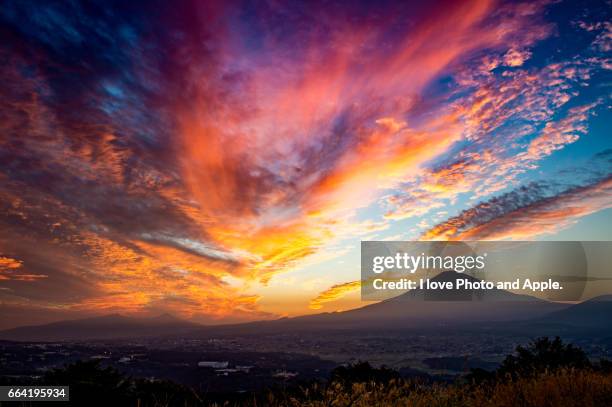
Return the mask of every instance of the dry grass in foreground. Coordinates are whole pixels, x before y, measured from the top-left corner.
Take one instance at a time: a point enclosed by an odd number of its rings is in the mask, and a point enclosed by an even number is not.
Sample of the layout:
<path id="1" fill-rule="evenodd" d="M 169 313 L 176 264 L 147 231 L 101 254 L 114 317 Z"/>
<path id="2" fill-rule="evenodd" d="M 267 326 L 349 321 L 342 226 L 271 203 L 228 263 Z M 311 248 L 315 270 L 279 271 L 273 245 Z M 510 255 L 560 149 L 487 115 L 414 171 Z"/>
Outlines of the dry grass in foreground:
<path id="1" fill-rule="evenodd" d="M 348 387 L 338 383 L 333 383 L 328 386 L 315 385 L 302 389 L 299 394 L 290 395 L 270 393 L 266 402 L 241 403 L 241 405 L 292 406 L 307 406 L 311 407 L 338 406 L 370 407 L 375 406 L 421 406 L 425 407 L 478 406 L 512 407 L 516 406 L 559 407 L 571 406 L 590 407 L 612 406 L 612 375 L 589 370 L 561 369 L 553 372 L 540 374 L 536 376 L 486 382 L 478 384 L 432 385 L 420 385 L 411 381 L 393 380 L 385 384 L 372 382 L 353 384 Z"/>

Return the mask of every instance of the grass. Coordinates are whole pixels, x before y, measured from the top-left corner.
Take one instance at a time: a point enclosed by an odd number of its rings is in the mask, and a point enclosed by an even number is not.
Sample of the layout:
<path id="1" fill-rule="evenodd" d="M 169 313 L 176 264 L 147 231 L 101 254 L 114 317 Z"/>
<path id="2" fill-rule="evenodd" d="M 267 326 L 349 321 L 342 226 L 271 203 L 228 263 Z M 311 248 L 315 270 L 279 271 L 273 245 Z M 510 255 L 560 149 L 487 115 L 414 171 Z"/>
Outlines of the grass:
<path id="1" fill-rule="evenodd" d="M 314 384 L 292 393 L 270 392 L 267 399 L 244 402 L 237 404 L 224 403 L 216 406 L 279 406 L 335 407 L 408 406 L 421 407 L 484 406 L 507 407 L 521 406 L 530 407 L 591 407 L 612 406 L 612 375 L 587 369 L 561 369 L 553 372 L 545 372 L 533 377 L 510 378 L 477 384 L 467 383 L 448 385 L 422 385 L 417 382 L 397 379 L 384 383 L 369 382 L 346 385 L 336 382 L 328 385 Z"/>

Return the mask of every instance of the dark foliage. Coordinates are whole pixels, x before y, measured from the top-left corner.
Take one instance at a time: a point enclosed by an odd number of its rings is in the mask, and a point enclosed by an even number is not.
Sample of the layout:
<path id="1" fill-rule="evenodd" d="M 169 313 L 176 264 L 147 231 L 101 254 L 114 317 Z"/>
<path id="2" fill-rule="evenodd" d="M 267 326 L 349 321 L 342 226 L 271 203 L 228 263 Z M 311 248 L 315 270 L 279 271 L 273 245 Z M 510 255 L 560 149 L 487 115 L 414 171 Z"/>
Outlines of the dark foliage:
<path id="1" fill-rule="evenodd" d="M 552 371 L 562 368 L 578 368 L 576 369 L 591 368 L 591 363 L 586 354 L 582 349 L 571 344 L 564 344 L 559 337 L 551 340 L 547 337 L 543 337 L 537 339 L 525 347 L 519 345 L 516 349 L 516 355 L 508 355 L 503 362 L 497 373 L 502 376 L 510 375 L 513 377 L 523 376 L 521 377 L 530 376 L 545 371 Z"/>
<path id="2" fill-rule="evenodd" d="M 79 361 L 59 369 L 55 369 L 47 373 L 42 379 L 42 383 L 49 385 L 68 385 L 70 389 L 70 404 L 77 406 L 139 406 L 143 407 L 150 406 L 190 406 L 200 404 L 200 399 L 191 389 L 171 381 L 159 380 L 134 379 L 125 376 L 112 367 L 102 367 L 98 361 Z"/>
<path id="3" fill-rule="evenodd" d="M 468 381 L 476 384 L 488 381 L 492 381 L 509 377 L 515 379 L 519 377 L 530 377 L 545 372 L 552 372 L 561 368 L 590 369 L 595 367 L 582 349 L 571 344 L 566 344 L 558 337 L 551 340 L 547 337 L 542 337 L 533 341 L 526 347 L 518 345 L 514 355 L 508 355 L 497 370 L 489 371 L 480 368 L 474 369 L 467 376 Z M 599 365 L 602 371 L 610 368 L 610 362 L 602 360 Z"/>
<path id="4" fill-rule="evenodd" d="M 330 382 L 348 383 L 346 384 L 354 383 L 373 382 L 386 383 L 393 379 L 400 379 L 400 374 L 396 370 L 390 369 L 384 366 L 377 368 L 372 367 L 368 362 L 359 362 L 345 366 L 340 366 L 331 371 Z"/>
<path id="5" fill-rule="evenodd" d="M 594 369 L 602 373 L 607 374 L 612 374 L 612 361 L 605 359 L 601 359 L 598 363 L 594 365 Z"/>
<path id="6" fill-rule="evenodd" d="M 214 404 L 223 406 L 225 401 L 232 405 L 286 405 L 304 400 L 326 404 L 330 396 L 346 397 L 350 405 L 354 389 L 367 386 L 366 392 L 359 397 L 366 397 L 367 389 L 382 391 L 387 388 L 392 389 L 397 397 L 409 397 L 415 391 L 433 397 L 434 393 L 427 393 L 431 387 L 423 381 L 411 379 L 402 379 L 398 371 L 384 367 L 374 368 L 366 361 L 335 368 L 332 372 L 328 383 L 314 382 L 270 391 L 258 394 L 243 395 L 240 399 L 211 400 L 184 386 L 168 381 L 128 378 L 113 368 L 101 366 L 96 360 L 71 364 L 49 372 L 38 380 L 26 383 L 9 383 L 19 385 L 70 385 L 70 403 L 60 403 L 56 405 L 95 406 L 201 406 Z M 467 389 L 480 388 L 480 394 L 492 394 L 502 385 L 535 381 L 557 380 L 555 375 L 558 370 L 563 378 L 575 371 L 583 375 L 609 375 L 612 371 L 612 362 L 605 360 L 592 364 L 580 348 L 564 343 L 558 338 L 539 338 L 525 347 L 517 346 L 515 354 L 506 357 L 499 369 L 491 372 L 481 369 L 473 369 L 469 376 Z M 449 391 L 461 394 L 463 383 L 448 386 Z M 10 384 L 5 380 L 0 380 L 1 384 Z M 55 403 L 43 403 L 48 407 Z M 470 389 L 466 394 L 472 394 Z"/>
<path id="7" fill-rule="evenodd" d="M 67 366 L 63 369 L 55 369 L 47 373 L 43 379 L 44 383 L 51 385 L 69 385 L 71 390 L 70 397 L 73 401 L 82 400 L 93 400 L 100 405 L 113 403 L 128 404 L 130 384 L 128 380 L 116 370 L 110 367 L 102 368 L 97 361 L 79 361 L 75 363 Z"/>

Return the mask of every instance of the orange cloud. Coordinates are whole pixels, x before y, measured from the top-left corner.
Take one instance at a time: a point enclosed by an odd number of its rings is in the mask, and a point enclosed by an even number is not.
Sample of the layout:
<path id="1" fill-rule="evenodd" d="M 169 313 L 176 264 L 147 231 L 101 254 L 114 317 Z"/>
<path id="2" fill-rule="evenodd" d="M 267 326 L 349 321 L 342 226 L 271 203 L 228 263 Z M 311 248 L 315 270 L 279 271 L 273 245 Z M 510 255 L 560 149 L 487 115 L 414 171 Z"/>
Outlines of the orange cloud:
<path id="1" fill-rule="evenodd" d="M 23 262 L 22 261 L 3 256 L 0 256 L 0 270 L 4 271 L 17 269 L 21 267 Z"/>
<path id="2" fill-rule="evenodd" d="M 24 281 L 29 282 L 35 281 L 46 278 L 49 276 L 41 274 L 29 274 L 21 270 L 23 266 L 23 261 L 4 256 L 0 256 L 0 281 L 3 280 Z"/>
<path id="3" fill-rule="evenodd" d="M 328 302 L 332 302 L 338 299 L 344 297 L 348 293 L 361 289 L 361 281 L 353 281 L 349 282 L 335 285 L 326 290 L 322 292 L 315 298 L 310 301 L 309 308 L 313 310 L 317 310 L 323 308 L 324 304 Z"/>
<path id="4" fill-rule="evenodd" d="M 295 59 L 287 59 L 282 41 L 272 35 L 262 47 L 267 59 L 256 59 L 235 77 L 235 85 L 228 90 L 216 88 L 216 79 L 230 74 L 226 66 L 230 61 L 222 54 L 205 81 L 198 70 L 194 77 L 187 77 L 190 91 L 188 99 L 172 108 L 180 124 L 180 143 L 182 174 L 205 219 L 201 227 L 215 245 L 228 251 L 239 250 L 254 260 L 234 269 L 236 273 L 267 281 L 273 274 L 286 270 L 313 253 L 344 229 L 343 222 L 353 222 L 356 209 L 374 203 L 384 189 L 395 186 L 425 163 L 443 154 L 463 136 L 462 116 L 455 111 L 441 110 L 425 121 L 412 123 L 399 119 L 418 106 L 419 95 L 432 80 L 455 64 L 461 64 L 478 50 L 498 47 L 504 50 L 510 40 L 528 44 L 538 36 L 519 39 L 522 27 L 530 23 L 538 8 L 523 9 L 505 5 L 496 17 L 507 25 L 485 23 L 497 5 L 495 1 L 470 1 L 448 4 L 445 13 L 427 13 L 410 29 L 391 18 L 386 24 L 365 23 L 359 27 L 336 21 L 329 25 L 329 31 L 315 31 L 304 39 L 304 51 L 295 55 Z M 400 27 L 401 37 L 386 50 L 379 47 L 381 37 L 387 34 L 389 24 Z M 325 35 L 327 45 L 322 45 L 319 35 Z M 327 27 L 328 21 L 322 20 L 320 26 Z"/>
<path id="5" fill-rule="evenodd" d="M 505 65 L 512 67 L 517 67 L 523 65 L 524 62 L 530 58 L 531 54 L 529 51 L 523 50 L 510 49 L 504 56 L 503 59 Z"/>

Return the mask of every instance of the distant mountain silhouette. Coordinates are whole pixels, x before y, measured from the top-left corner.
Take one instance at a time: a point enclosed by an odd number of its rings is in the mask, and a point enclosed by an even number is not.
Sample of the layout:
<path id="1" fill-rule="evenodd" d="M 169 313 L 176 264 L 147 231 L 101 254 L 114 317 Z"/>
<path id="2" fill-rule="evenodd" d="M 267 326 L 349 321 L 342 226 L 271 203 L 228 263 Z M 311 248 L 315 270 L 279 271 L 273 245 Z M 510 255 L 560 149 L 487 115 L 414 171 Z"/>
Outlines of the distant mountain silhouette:
<path id="1" fill-rule="evenodd" d="M 233 325 L 210 327 L 200 331 L 203 335 L 220 334 L 248 334 L 253 332 L 268 333 L 306 330 L 310 331 L 323 330 L 411 330 L 424 328 L 455 327 L 477 324 L 483 322 L 516 321 L 533 319 L 566 308 L 566 304 L 554 303 L 529 296 L 516 294 L 503 290 L 496 289 L 480 291 L 462 290 L 439 291 L 415 289 L 393 298 L 359 308 L 342 312 L 324 313 L 298 317 Z M 468 275 L 451 271 L 446 271 L 429 280 L 438 282 L 453 281 L 460 278 L 465 278 L 473 282 L 480 280 Z"/>
<path id="2" fill-rule="evenodd" d="M 342 312 L 324 313 L 291 318 L 228 325 L 206 326 L 183 321 L 167 314 L 151 318 L 134 318 L 115 314 L 94 318 L 58 322 L 44 325 L 23 327 L 0 331 L 0 339 L 29 341 L 44 340 L 52 341 L 60 340 L 113 339 L 124 338 L 166 336 L 199 337 L 225 335 L 254 335 L 306 331 L 311 332 L 337 330 L 352 330 L 357 331 L 438 329 L 442 327 L 477 329 L 485 323 L 495 323 L 496 329 L 505 329 L 509 322 L 517 323 L 523 329 L 538 325 L 564 324 L 570 326 L 588 326 L 595 327 L 609 324 L 612 307 L 612 296 L 601 297 L 573 306 L 551 302 L 526 295 L 521 295 L 498 289 L 486 290 L 440 290 L 415 289 L 393 298 L 359 308 Z M 446 271 L 429 280 L 437 282 L 455 281 L 461 277 L 475 282 L 480 280 L 465 274 Z"/>
<path id="3" fill-rule="evenodd" d="M 452 290 L 416 289 L 396 297 L 351 311 L 345 312 L 347 316 L 356 317 L 362 320 L 371 319 L 415 321 L 421 324 L 436 325 L 461 324 L 485 321 L 497 321 L 524 320 L 529 319 L 563 309 L 566 305 L 547 301 L 530 296 L 517 294 L 496 288 L 487 290 L 456 289 Z M 472 282 L 479 282 L 477 278 L 461 273 L 446 271 L 429 280 L 436 282 L 455 282 L 459 279 L 466 279 Z"/>
<path id="4" fill-rule="evenodd" d="M 547 315 L 540 319 L 541 322 L 568 325 L 584 328 L 601 329 L 612 330 L 612 295 L 603 295 L 571 306 L 567 308 Z"/>
<path id="5" fill-rule="evenodd" d="M 0 332 L 0 339 L 26 341 L 51 341 L 74 340 L 105 339 L 114 339 L 136 337 L 150 337 L 185 333 L 198 327 L 200 325 L 178 319 L 168 314 L 164 314 L 156 317 L 144 318 L 127 317 L 119 314 L 111 314 L 103 316 L 83 319 L 61 321 L 42 325 L 18 327 Z"/>

